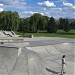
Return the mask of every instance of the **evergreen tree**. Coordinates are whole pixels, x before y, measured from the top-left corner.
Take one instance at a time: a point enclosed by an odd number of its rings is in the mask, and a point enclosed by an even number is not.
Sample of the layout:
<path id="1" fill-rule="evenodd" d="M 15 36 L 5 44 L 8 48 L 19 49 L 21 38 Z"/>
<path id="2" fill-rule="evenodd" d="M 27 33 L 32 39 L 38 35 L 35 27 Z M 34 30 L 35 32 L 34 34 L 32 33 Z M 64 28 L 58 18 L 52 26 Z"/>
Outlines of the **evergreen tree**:
<path id="1" fill-rule="evenodd" d="M 73 20 L 70 25 L 71 25 L 71 29 L 75 29 L 75 20 Z"/>
<path id="2" fill-rule="evenodd" d="M 65 18 L 59 18 L 59 23 L 58 27 L 59 29 L 63 29 L 65 22 Z"/>
<path id="3" fill-rule="evenodd" d="M 57 26 L 54 18 L 52 17 L 51 17 L 48 23 L 47 30 L 47 32 L 54 33 L 58 32 L 57 31 Z"/>
<path id="4" fill-rule="evenodd" d="M 65 23 L 63 29 L 66 33 L 67 32 L 71 30 L 71 27 L 69 23 L 68 19 L 65 19 Z"/>

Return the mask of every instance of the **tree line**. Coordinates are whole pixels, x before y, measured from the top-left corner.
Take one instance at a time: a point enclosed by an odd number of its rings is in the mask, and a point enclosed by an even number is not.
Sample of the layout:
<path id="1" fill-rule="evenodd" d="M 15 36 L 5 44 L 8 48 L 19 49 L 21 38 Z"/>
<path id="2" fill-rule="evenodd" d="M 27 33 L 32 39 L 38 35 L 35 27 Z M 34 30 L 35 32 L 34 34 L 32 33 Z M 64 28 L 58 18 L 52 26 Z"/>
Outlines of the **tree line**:
<path id="1" fill-rule="evenodd" d="M 58 29 L 61 29 L 65 31 L 66 32 L 70 31 L 71 29 L 75 29 L 75 19 L 71 20 L 70 20 L 67 18 L 60 18 L 57 20 L 52 17 L 44 16 L 38 13 L 36 13 L 29 17 L 25 18 L 20 18 L 18 12 L 14 11 L 16 12 L 8 11 L 3 11 L 1 12 L 0 13 L 0 30 L 9 30 L 10 32 L 10 30 L 22 32 L 38 32 L 40 30 L 47 30 L 47 32 L 52 33 L 56 33 Z"/>

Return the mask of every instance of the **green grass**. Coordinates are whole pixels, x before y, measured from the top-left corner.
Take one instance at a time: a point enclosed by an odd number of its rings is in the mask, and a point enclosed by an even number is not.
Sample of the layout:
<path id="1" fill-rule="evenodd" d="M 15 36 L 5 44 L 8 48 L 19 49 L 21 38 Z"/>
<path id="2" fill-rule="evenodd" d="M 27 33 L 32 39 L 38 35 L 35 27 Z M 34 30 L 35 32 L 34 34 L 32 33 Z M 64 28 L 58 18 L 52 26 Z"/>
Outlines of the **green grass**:
<path id="1" fill-rule="evenodd" d="M 25 35 L 34 35 L 34 37 L 57 37 L 70 38 L 75 38 L 75 30 L 72 30 L 68 32 L 64 32 L 63 30 L 58 30 L 57 33 L 48 33 L 45 31 L 46 32 L 36 33 L 25 33 Z M 21 35 L 23 34 L 19 32 L 15 32 L 17 33 L 16 34 Z"/>

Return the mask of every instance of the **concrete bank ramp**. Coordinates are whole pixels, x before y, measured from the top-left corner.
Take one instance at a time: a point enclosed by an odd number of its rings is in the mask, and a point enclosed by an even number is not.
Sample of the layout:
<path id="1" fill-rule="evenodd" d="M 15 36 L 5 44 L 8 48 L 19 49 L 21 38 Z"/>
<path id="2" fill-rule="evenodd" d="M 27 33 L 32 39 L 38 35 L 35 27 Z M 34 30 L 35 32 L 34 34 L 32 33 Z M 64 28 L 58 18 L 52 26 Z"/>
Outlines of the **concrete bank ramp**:
<path id="1" fill-rule="evenodd" d="M 66 69 L 67 73 L 64 75 L 75 75 L 74 72 L 74 65 L 75 61 L 74 58 L 75 60 L 74 51 L 74 43 L 64 43 L 60 44 L 52 45 L 43 46 L 31 47 L 21 48 L 23 49 L 19 48 L 20 49 L 13 47 L 6 47 L 0 46 L 0 75 L 60 75 L 59 73 L 61 70 L 61 59 L 63 54 L 67 55 L 66 56 L 66 61 L 67 65 Z"/>
<path id="2" fill-rule="evenodd" d="M 42 62 L 41 62 L 43 66 L 42 69 L 44 74 L 47 75 L 48 75 L 48 73 L 47 72 L 49 72 L 49 74 L 50 75 L 57 75 L 55 74 L 60 75 L 59 72 L 61 72 L 61 63 L 62 55 L 64 55 L 65 53 L 66 57 L 66 65 L 67 63 L 66 68 L 66 74 L 63 75 L 75 75 L 75 70 L 74 72 L 75 65 L 74 67 L 75 63 L 75 43 L 59 43 L 61 44 L 56 44 L 43 46 L 31 47 L 26 47 L 29 49 L 36 52 L 41 58 Z M 47 71 L 46 73 L 46 69 Z"/>
<path id="3" fill-rule="evenodd" d="M 11 47 L 7 47 L 3 46 L 5 47 L 1 46 L 0 47 L 0 75 L 5 75 L 9 73 L 12 69 L 14 65 L 16 62 L 18 51 L 18 49 L 16 48 Z"/>
<path id="4" fill-rule="evenodd" d="M 42 71 L 42 67 L 41 69 L 42 65 L 41 63 L 42 61 L 41 59 L 36 52 L 23 48 L 21 49 L 20 47 L 19 49 L 15 48 L 3 47 L 4 46 L 0 47 L 0 75 L 44 75 Z"/>

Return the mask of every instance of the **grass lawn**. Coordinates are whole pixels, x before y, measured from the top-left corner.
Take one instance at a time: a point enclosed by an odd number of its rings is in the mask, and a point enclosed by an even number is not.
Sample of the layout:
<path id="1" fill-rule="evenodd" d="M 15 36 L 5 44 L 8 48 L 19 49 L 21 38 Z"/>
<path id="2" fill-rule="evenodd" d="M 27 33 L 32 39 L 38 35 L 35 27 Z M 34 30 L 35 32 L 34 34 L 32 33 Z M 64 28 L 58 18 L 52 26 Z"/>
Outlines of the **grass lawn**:
<path id="1" fill-rule="evenodd" d="M 69 32 L 65 32 L 62 30 L 58 30 L 57 33 L 49 33 L 45 32 L 37 33 L 26 33 L 23 35 L 34 35 L 34 37 L 58 37 L 71 38 L 75 38 L 75 30 L 70 30 Z M 23 34 L 19 32 L 15 32 L 17 33 L 16 34 L 21 35 Z"/>

